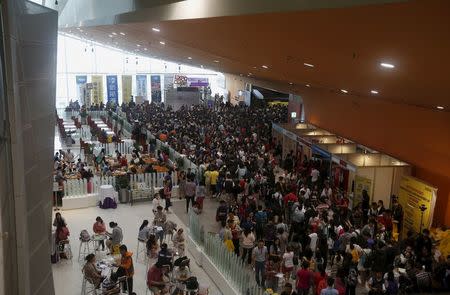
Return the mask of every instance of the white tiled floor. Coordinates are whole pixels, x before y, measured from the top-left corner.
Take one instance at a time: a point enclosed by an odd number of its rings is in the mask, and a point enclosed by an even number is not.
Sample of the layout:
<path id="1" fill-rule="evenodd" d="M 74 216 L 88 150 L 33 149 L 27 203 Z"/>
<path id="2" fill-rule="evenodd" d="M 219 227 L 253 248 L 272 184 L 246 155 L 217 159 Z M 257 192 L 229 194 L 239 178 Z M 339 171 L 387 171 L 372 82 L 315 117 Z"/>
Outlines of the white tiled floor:
<path id="1" fill-rule="evenodd" d="M 77 261 L 78 256 L 79 244 L 78 238 L 81 230 L 86 229 L 92 233 L 92 226 L 97 216 L 101 216 L 107 225 L 111 221 L 116 221 L 123 230 L 124 238 L 124 244 L 126 244 L 130 251 L 135 252 L 137 245 L 137 235 L 138 229 L 142 221 L 146 219 L 151 222 L 153 219 L 152 207 L 151 203 L 141 203 L 133 206 L 119 204 L 117 209 L 104 210 L 97 207 L 64 211 L 60 211 L 67 223 L 71 234 L 70 238 L 72 250 L 74 255 L 72 262 L 66 260 L 62 260 L 53 265 L 53 272 L 55 287 L 55 293 L 58 295 L 78 295 L 81 293 L 82 277 L 81 269 L 85 261 Z M 137 295 L 146 294 L 145 280 L 146 276 L 146 265 L 142 259 L 137 260 L 134 253 L 133 258 L 135 267 L 134 284 L 134 291 Z M 191 259 L 191 269 L 193 273 L 198 279 L 201 285 L 209 286 L 209 294 L 214 295 L 220 295 L 221 293 L 201 268 L 197 266 L 193 259 Z M 177 216 L 173 213 L 168 215 L 168 219 L 173 221 L 185 229 L 185 227 Z M 103 252 L 100 256 L 105 255 Z"/>

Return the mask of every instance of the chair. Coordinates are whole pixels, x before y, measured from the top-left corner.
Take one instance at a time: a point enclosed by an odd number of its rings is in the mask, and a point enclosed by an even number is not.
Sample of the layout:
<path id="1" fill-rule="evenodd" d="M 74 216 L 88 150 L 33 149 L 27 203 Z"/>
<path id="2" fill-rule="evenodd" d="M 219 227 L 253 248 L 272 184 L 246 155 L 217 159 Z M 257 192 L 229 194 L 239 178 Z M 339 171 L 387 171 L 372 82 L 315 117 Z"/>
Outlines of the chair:
<path id="1" fill-rule="evenodd" d="M 81 239 L 80 237 L 80 243 L 78 259 L 79 261 L 82 254 L 83 256 L 83 258 L 87 255 L 91 253 L 90 244 L 92 242 L 91 238 L 87 239 Z M 94 249 L 92 250 L 95 250 L 95 246 L 94 244 Z"/>
<path id="2" fill-rule="evenodd" d="M 138 238 L 136 254 L 136 261 L 140 260 L 139 259 L 139 254 L 143 252 L 146 254 L 147 251 L 146 246 L 146 240 L 143 240 Z M 145 255 L 146 257 L 148 256 L 146 255 Z M 141 247 L 141 251 L 140 249 Z"/>
<path id="3" fill-rule="evenodd" d="M 60 254 L 65 254 L 67 258 L 67 259 L 72 260 L 73 255 L 72 254 L 70 243 L 70 242 L 67 238 L 66 240 L 62 240 L 58 242 L 57 250 L 57 254 L 59 258 Z"/>
<path id="4" fill-rule="evenodd" d="M 88 280 L 86 278 L 83 271 L 83 280 L 82 284 L 81 295 L 93 294 L 95 295 L 99 294 L 97 292 L 96 286 L 93 284 Z"/>

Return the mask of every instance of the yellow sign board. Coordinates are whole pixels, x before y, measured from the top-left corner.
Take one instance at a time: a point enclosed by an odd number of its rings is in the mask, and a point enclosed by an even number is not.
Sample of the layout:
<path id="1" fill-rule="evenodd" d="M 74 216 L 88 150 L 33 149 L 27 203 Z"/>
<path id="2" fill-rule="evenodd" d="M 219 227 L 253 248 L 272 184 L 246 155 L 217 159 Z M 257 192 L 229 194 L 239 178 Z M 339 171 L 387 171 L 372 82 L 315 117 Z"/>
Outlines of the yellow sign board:
<path id="1" fill-rule="evenodd" d="M 92 75 L 92 81 L 91 100 L 91 104 L 97 105 L 96 104 L 101 105 L 99 104 L 103 102 L 103 76 L 99 75 Z"/>
<path id="2" fill-rule="evenodd" d="M 132 76 L 130 75 L 122 75 L 122 102 L 127 104 L 130 102 L 132 93 Z"/>
<path id="3" fill-rule="evenodd" d="M 371 191 L 372 185 L 372 180 L 358 175 L 357 176 L 356 174 L 355 179 L 354 197 L 353 200 L 352 207 L 354 207 L 359 203 L 362 201 L 362 194 L 363 190 L 366 190 L 370 198 L 372 195 Z"/>
<path id="4" fill-rule="evenodd" d="M 400 185 L 398 200 L 403 208 L 404 213 L 403 224 L 403 228 L 402 232 L 406 233 L 409 229 L 417 233 L 422 229 L 427 228 L 429 229 L 432 223 L 433 215 L 435 206 L 437 189 L 413 177 L 407 176 L 403 176 L 401 180 Z M 422 204 L 427 209 L 423 211 L 423 217 L 421 208 Z M 422 226 L 420 225 L 422 220 Z"/>

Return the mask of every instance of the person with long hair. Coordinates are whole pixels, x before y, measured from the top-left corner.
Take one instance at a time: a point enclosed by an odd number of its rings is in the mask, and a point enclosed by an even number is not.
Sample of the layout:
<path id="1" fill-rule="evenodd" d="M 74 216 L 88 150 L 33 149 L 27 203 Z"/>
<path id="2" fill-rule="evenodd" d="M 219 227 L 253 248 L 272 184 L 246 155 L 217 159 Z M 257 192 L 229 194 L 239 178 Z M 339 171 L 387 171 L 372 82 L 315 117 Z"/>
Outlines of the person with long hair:
<path id="1" fill-rule="evenodd" d="M 96 265 L 96 259 L 95 254 L 90 253 L 92 254 L 88 254 L 85 258 L 86 263 L 84 265 L 82 269 L 85 279 L 95 286 L 96 290 L 97 289 L 99 288 L 101 283 L 105 278 L 101 276 L 101 271 L 97 270 Z"/>
<path id="2" fill-rule="evenodd" d="M 250 228 L 245 228 L 242 234 L 241 233 L 242 247 L 242 261 L 244 261 L 244 263 L 247 256 L 247 264 L 251 264 L 252 256 L 252 250 L 255 245 L 255 241 L 256 239 L 253 233 Z"/>
<path id="3" fill-rule="evenodd" d="M 147 225 L 149 225 L 149 221 L 144 219 L 139 229 L 138 238 L 138 240 L 145 242 L 146 242 L 149 237 L 151 232 L 151 228 Z"/>
<path id="4" fill-rule="evenodd" d="M 106 227 L 101 217 L 97 216 L 96 218 L 96 222 L 93 225 L 93 232 L 98 235 L 105 235 L 106 233 Z M 102 251 L 106 250 L 105 249 L 105 245 L 104 240 L 99 240 L 98 243 L 97 250 L 101 245 L 102 247 Z"/>
<path id="5" fill-rule="evenodd" d="M 123 234 L 122 230 L 118 225 L 118 224 L 114 222 L 110 222 L 109 225 L 112 230 L 112 233 L 106 232 L 106 234 L 109 238 L 110 239 L 106 241 L 106 245 L 112 255 L 113 251 L 113 250 L 115 246 L 120 246 L 122 242 L 123 238 Z"/>

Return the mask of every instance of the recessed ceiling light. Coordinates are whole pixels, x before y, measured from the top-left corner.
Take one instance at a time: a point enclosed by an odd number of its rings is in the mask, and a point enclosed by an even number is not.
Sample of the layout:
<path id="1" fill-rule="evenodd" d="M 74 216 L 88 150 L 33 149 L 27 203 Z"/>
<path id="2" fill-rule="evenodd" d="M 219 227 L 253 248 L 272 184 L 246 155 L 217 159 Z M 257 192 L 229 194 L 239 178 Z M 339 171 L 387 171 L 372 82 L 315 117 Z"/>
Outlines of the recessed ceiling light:
<path id="1" fill-rule="evenodd" d="M 348 93 L 348 91 L 344 89 L 341 89 L 341 92 L 344 93 Z"/>
<path id="2" fill-rule="evenodd" d="M 305 63 L 304 64 L 305 66 L 310 67 L 314 67 L 314 65 L 313 64 Z"/>
<path id="3" fill-rule="evenodd" d="M 288 84 L 293 85 L 293 83 L 291 82 Z"/>
<path id="4" fill-rule="evenodd" d="M 371 90 L 371 94 L 377 94 L 380 93 L 376 90 Z"/>
<path id="5" fill-rule="evenodd" d="M 142 45 L 138 44 L 137 43 L 137 47 L 140 47 Z"/>
<path id="6" fill-rule="evenodd" d="M 153 27 L 152 30 L 156 32 L 160 32 L 160 29 L 155 27 Z"/>
<path id="7" fill-rule="evenodd" d="M 264 65 L 262 65 L 262 68 L 267 69 L 268 69 L 268 66 Z"/>
<path id="8" fill-rule="evenodd" d="M 124 34 L 126 33 L 120 32 L 120 35 L 124 35 L 123 36 L 127 34 Z"/>
<path id="9" fill-rule="evenodd" d="M 145 48 L 143 49 L 146 51 L 149 49 Z"/>
<path id="10" fill-rule="evenodd" d="M 215 63 L 219 63 L 219 61 L 217 60 L 212 61 Z"/>
<path id="11" fill-rule="evenodd" d="M 387 68 L 391 68 L 389 69 L 394 68 L 396 67 L 392 64 L 388 63 L 381 62 L 383 63 L 380 63 L 381 66 Z"/>
<path id="12" fill-rule="evenodd" d="M 443 110 L 445 108 L 442 106 L 437 106 L 436 108 L 440 110 Z"/>
<path id="13" fill-rule="evenodd" d="M 107 36 L 111 38 L 114 36 L 110 34 L 110 35 Z"/>
<path id="14" fill-rule="evenodd" d="M 163 41 L 158 42 L 162 45 L 165 45 L 165 42 Z"/>
<path id="15" fill-rule="evenodd" d="M 310 84 L 307 84 L 304 86 L 309 87 L 310 87 Z"/>
<path id="16" fill-rule="evenodd" d="M 117 35 L 117 33 L 116 32 L 112 32 L 112 35 Z"/>
<path id="17" fill-rule="evenodd" d="M 189 60 L 192 60 L 192 57 L 188 57 Z"/>

